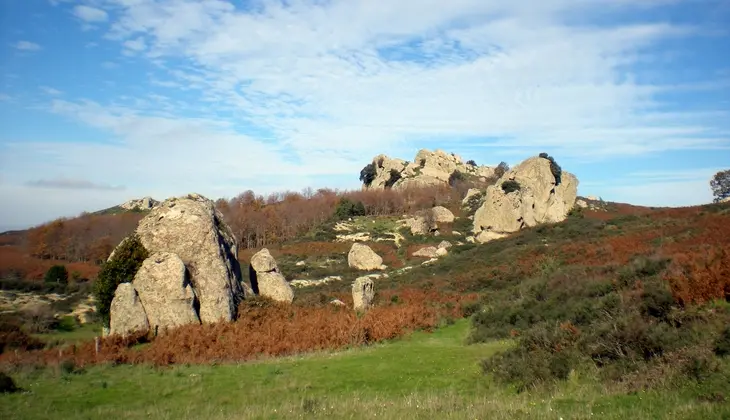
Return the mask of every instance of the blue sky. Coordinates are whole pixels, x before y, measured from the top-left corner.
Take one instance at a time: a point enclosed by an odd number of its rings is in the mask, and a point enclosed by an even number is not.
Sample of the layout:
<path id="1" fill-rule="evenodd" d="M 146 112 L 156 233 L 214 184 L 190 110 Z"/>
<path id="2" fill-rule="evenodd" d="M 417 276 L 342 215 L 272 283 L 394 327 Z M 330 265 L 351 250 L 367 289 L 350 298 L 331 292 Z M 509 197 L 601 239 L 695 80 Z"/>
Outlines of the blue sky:
<path id="1" fill-rule="evenodd" d="M 261 193 L 310 187 L 358 188 L 358 171 L 379 153 L 411 160 L 420 148 L 441 148 L 482 164 L 515 163 L 545 150 L 580 179 L 579 194 L 644 205 L 676 206 L 706 203 L 712 199 L 708 181 L 714 172 L 730 167 L 730 1 L 720 0 L 597 0 L 593 1 L 373 0 L 289 1 L 155 0 L 8 0 L 0 5 L 0 229 L 19 228 L 149 195 L 159 199 L 195 191 L 213 198 L 231 197 L 249 188 Z"/>

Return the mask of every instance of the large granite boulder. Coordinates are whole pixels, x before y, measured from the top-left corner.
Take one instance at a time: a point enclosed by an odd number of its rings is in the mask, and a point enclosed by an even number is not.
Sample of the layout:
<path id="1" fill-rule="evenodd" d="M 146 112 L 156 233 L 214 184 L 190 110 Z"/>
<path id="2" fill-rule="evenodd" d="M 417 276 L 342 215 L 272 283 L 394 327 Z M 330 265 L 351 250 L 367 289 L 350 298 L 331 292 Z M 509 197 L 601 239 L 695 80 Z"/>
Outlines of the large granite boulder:
<path id="1" fill-rule="evenodd" d="M 368 271 L 372 270 L 383 269 L 383 259 L 368 246 L 360 243 L 353 243 L 352 247 L 348 254 L 348 266 L 360 270 L 364 270 Z"/>
<path id="2" fill-rule="evenodd" d="M 294 294 L 291 286 L 279 269 L 276 261 L 267 248 L 264 248 L 252 256 L 249 268 L 249 272 L 251 279 L 251 284 L 253 291 L 261 296 L 264 296 L 276 301 L 290 303 L 293 301 Z"/>

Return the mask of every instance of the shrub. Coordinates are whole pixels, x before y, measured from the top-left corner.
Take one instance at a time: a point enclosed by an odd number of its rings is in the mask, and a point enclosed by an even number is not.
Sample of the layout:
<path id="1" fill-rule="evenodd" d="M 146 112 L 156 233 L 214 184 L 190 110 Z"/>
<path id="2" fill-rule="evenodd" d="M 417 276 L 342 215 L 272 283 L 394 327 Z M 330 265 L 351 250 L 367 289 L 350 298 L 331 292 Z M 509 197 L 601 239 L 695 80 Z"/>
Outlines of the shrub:
<path id="1" fill-rule="evenodd" d="M 500 163 L 495 170 L 495 177 L 500 178 L 510 169 L 508 164 L 505 162 L 500 162 Z"/>
<path id="2" fill-rule="evenodd" d="M 144 261 L 149 255 L 148 251 L 145 249 L 140 240 L 135 234 L 125 239 L 115 251 L 111 259 L 103 264 L 96 280 L 93 292 L 96 299 L 97 310 L 104 324 L 108 326 L 109 322 L 109 312 L 111 303 L 118 285 L 125 282 L 131 282 Z"/>
<path id="3" fill-rule="evenodd" d="M 366 186 L 370 186 L 375 178 L 377 173 L 376 167 L 374 163 L 370 163 L 361 170 L 359 180 Z"/>
<path id="4" fill-rule="evenodd" d="M 544 153 L 540 153 L 539 157 L 546 159 L 550 161 L 550 168 L 551 172 L 554 177 L 556 185 L 560 185 L 561 181 L 562 170 L 561 168 L 554 159 L 554 158 L 543 152 Z"/>
<path id="5" fill-rule="evenodd" d="M 364 216 L 366 213 L 365 207 L 361 201 L 354 202 L 346 197 L 342 197 L 339 202 L 336 208 L 335 213 L 335 218 L 338 220 L 343 220 L 347 219 L 351 217 L 360 216 Z"/>
<path id="6" fill-rule="evenodd" d="M 473 160 L 469 160 L 465 163 L 468 165 L 476 167 L 477 165 L 475 161 Z"/>
<path id="7" fill-rule="evenodd" d="M 714 347 L 714 353 L 718 356 L 722 357 L 730 355 L 730 326 L 726 326 L 716 341 Z"/>
<path id="8" fill-rule="evenodd" d="M 14 381 L 10 376 L 3 372 L 0 372 L 0 393 L 11 393 L 16 392 L 19 390 Z"/>
<path id="9" fill-rule="evenodd" d="M 421 158 L 419 162 L 419 166 L 422 168 L 424 168 L 426 164 L 426 160 L 425 158 Z"/>
<path id="10" fill-rule="evenodd" d="M 57 284 L 66 285 L 68 282 L 69 273 L 64 265 L 54 265 L 49 268 L 44 277 L 44 283 L 53 283 Z"/>
<path id="11" fill-rule="evenodd" d="M 521 189 L 521 185 L 515 180 L 508 180 L 504 182 L 503 182 L 501 186 L 502 190 L 506 193 L 510 193 L 516 191 L 520 191 Z"/>
<path id="12" fill-rule="evenodd" d="M 464 174 L 457 170 L 452 173 L 451 174 L 448 181 L 449 185 L 453 187 L 459 183 L 464 182 L 466 178 L 465 178 Z"/>
<path id="13" fill-rule="evenodd" d="M 400 172 L 395 169 L 391 169 L 390 172 L 390 176 L 388 180 L 387 182 L 386 180 L 385 187 L 388 188 L 392 188 L 392 187 L 396 182 L 402 178 L 402 176 Z"/>
<path id="14" fill-rule="evenodd" d="M 24 324 L 31 333 L 43 333 L 47 332 L 57 323 L 53 312 L 48 304 L 37 304 L 23 311 L 22 316 L 24 320 Z"/>

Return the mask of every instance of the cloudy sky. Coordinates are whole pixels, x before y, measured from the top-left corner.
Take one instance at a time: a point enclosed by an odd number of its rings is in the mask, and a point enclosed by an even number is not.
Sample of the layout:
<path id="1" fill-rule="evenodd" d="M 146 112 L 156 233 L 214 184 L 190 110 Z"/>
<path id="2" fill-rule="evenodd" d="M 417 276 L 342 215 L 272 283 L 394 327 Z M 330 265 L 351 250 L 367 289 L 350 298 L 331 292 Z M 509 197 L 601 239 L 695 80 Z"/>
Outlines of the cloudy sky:
<path id="1" fill-rule="evenodd" d="M 379 152 L 411 160 L 419 148 L 442 148 L 482 164 L 515 163 L 545 150 L 582 181 L 578 193 L 645 205 L 692 205 L 711 201 L 708 179 L 718 170 L 730 167 L 730 6 L 728 0 L 449 0 L 252 0 L 4 0 L 0 8 L 0 229 L 23 227 L 148 195 L 160 198 L 196 191 L 212 198 L 231 197 L 248 188 L 262 193 L 311 187 L 357 188 L 359 170 Z"/>

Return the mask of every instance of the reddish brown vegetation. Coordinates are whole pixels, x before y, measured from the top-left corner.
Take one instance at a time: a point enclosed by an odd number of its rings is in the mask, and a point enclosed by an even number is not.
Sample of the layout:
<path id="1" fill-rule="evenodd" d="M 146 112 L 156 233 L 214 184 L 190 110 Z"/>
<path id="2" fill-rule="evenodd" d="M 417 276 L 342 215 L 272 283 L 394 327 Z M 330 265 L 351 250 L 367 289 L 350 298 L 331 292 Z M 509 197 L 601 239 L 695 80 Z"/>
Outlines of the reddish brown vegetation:
<path id="1" fill-rule="evenodd" d="M 383 303 L 373 308 L 360 318 L 350 309 L 327 305 L 315 307 L 276 304 L 269 302 L 262 305 L 261 300 L 243 303 L 239 309 L 240 315 L 236 322 L 182 327 L 156 338 L 147 347 L 131 348 L 141 337 L 122 338 L 113 337 L 102 340 L 99 354 L 95 350 L 95 344 L 90 342 L 61 351 L 57 349 L 4 354 L 0 358 L 0 363 L 9 364 L 41 363 L 51 364 L 70 359 L 79 365 L 109 362 L 126 363 L 150 363 L 161 365 L 176 363 L 207 363 L 219 361 L 240 361 L 328 349 L 340 349 L 398 337 L 409 331 L 432 328 L 438 324 L 441 317 L 462 316 L 462 304 L 476 299 L 474 295 L 463 296 L 412 289 L 387 291 L 379 298 Z M 395 294 L 399 303 L 391 303 Z"/>
<path id="2" fill-rule="evenodd" d="M 5 278 L 14 276 L 23 279 L 29 279 L 38 280 L 42 279 L 48 269 L 59 261 L 45 259 L 29 256 L 21 247 L 15 246 L 0 246 L 0 277 Z M 95 277 L 99 270 L 98 266 L 90 263 L 74 262 L 65 264 L 69 273 L 79 272 L 81 278 L 90 279 Z"/>

